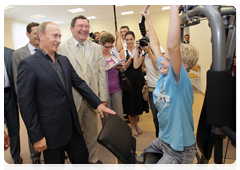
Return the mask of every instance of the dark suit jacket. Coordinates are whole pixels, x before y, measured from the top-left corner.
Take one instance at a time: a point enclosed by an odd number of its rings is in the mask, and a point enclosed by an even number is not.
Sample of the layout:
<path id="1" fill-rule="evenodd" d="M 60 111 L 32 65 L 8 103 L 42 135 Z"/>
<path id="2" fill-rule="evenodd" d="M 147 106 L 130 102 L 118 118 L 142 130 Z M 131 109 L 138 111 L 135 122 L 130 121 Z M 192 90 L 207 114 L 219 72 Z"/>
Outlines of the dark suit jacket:
<path id="1" fill-rule="evenodd" d="M 95 110 L 101 102 L 84 81 L 79 77 L 67 58 L 65 56 L 59 55 L 59 62 L 63 70 L 65 81 L 65 89 L 63 86 L 56 72 L 49 62 L 38 49 L 35 54 L 28 57 L 20 62 L 18 68 L 17 85 L 20 110 L 30 138 L 31 142 L 34 143 L 40 140 L 44 137 L 46 138 L 48 148 L 52 149 L 63 146 L 71 141 L 73 121 L 80 135 L 82 135 L 78 117 L 72 94 L 72 87 L 74 87 Z"/>
<path id="2" fill-rule="evenodd" d="M 4 48 L 4 59 L 5 65 L 9 80 L 10 84 L 10 90 L 11 100 L 13 100 L 16 102 L 13 102 L 17 104 L 17 100 L 15 91 L 14 86 L 13 78 L 12 67 L 12 53 L 15 51 L 9 48 L 5 47 Z"/>

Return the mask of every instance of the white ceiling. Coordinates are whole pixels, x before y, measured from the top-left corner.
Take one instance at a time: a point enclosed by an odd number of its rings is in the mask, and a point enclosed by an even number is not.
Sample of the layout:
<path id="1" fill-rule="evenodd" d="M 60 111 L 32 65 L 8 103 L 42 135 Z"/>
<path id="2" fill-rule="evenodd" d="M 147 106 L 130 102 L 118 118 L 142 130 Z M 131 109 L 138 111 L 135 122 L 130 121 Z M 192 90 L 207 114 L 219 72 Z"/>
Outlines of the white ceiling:
<path id="1" fill-rule="evenodd" d="M 45 21 L 50 21 L 54 22 L 59 21 L 65 22 L 61 24 L 69 24 L 74 17 L 78 15 L 83 15 L 87 17 L 92 16 L 96 16 L 98 21 L 99 20 L 108 19 L 114 19 L 113 6 L 114 5 L 11 5 L 15 7 L 15 8 L 7 10 L 4 11 L 4 17 L 11 18 L 11 19 L 29 23 L 30 22 L 36 22 L 41 23 Z M 116 7 L 116 17 L 118 18 L 122 17 L 131 16 L 129 15 L 124 15 L 126 16 L 121 15 L 121 12 L 132 11 L 135 13 L 131 15 L 140 15 L 140 12 L 147 6 L 145 5 L 125 5 L 127 6 L 122 6 Z M 155 12 L 168 12 L 171 10 L 163 11 L 162 11 L 162 7 L 168 5 L 152 5 L 149 9 L 151 13 Z M 75 8 L 81 8 L 85 10 L 86 11 L 75 13 L 71 13 L 66 10 L 70 9 L 74 9 Z M 37 14 L 39 14 L 47 17 L 44 18 L 40 18 L 36 19 L 29 17 Z"/>

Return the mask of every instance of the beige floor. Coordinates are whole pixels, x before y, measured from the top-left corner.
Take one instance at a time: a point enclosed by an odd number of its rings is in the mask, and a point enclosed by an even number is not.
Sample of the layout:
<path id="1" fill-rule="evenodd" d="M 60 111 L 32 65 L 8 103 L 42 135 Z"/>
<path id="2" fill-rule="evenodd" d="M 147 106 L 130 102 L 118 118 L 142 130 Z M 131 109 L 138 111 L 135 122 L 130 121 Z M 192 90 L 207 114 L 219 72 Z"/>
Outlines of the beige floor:
<path id="1" fill-rule="evenodd" d="M 138 125 L 143 131 L 144 132 L 142 136 L 137 137 L 137 154 L 140 155 L 145 147 L 154 139 L 155 139 L 154 129 L 154 125 L 152 119 L 152 114 L 150 113 L 144 113 L 144 114 L 140 116 L 140 119 Z M 21 152 L 21 156 L 23 159 L 23 164 L 31 164 L 31 160 L 29 156 L 28 141 L 28 139 L 26 129 L 22 119 L 20 119 L 20 130 Z M 199 118 L 201 110 L 204 97 L 203 93 L 198 93 L 196 89 L 194 89 L 194 97 L 193 112 L 194 120 L 195 134 L 196 132 Z M 101 146 L 99 146 L 99 157 L 103 157 L 102 154 L 103 156 L 108 158 L 102 158 L 102 161 L 107 164 L 112 164 L 117 163 L 116 158 L 107 150 Z M 13 161 L 10 155 L 9 148 L 8 150 L 4 152 L 4 157 L 5 161 L 9 164 L 13 164 Z M 226 159 L 226 164 L 231 164 L 235 162 L 235 159 Z M 214 163 L 213 158 L 211 158 L 209 163 L 213 164 Z M 99 120 L 99 131 L 100 131 L 102 127 L 101 128 L 100 118 Z M 69 164 L 70 163 L 67 159 L 65 163 Z M 43 159 L 41 156 L 41 163 L 43 163 Z M 197 163 L 197 160 L 195 160 L 194 163 Z M 7 131 L 6 127 L 5 126 L 5 131 Z M 236 156 L 236 152 L 235 150 L 235 154 Z"/>

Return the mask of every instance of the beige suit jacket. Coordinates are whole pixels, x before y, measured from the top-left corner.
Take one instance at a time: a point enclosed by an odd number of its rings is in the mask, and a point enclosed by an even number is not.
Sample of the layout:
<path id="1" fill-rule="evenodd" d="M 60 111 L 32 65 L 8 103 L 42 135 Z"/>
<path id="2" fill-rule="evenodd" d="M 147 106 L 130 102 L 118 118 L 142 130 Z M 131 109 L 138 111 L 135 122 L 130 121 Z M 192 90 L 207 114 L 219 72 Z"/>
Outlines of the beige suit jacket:
<path id="1" fill-rule="evenodd" d="M 12 69 L 13 75 L 14 85 L 16 93 L 17 95 L 17 83 L 16 85 L 17 79 L 17 70 L 19 62 L 24 59 L 31 55 L 30 50 L 29 52 L 28 44 L 14 51 L 12 55 Z"/>
<path id="2" fill-rule="evenodd" d="M 88 83 L 89 86 L 95 94 L 99 97 L 101 101 L 107 101 L 107 94 L 106 75 L 105 66 L 102 54 L 101 46 L 86 39 L 85 44 L 85 58 L 87 65 L 87 74 L 89 85 Z M 61 43 L 58 49 L 58 53 L 62 55 L 65 55 L 69 60 L 79 76 L 82 77 L 82 72 L 81 61 L 79 60 L 77 50 L 74 43 L 73 38 L 70 38 L 70 39 L 66 41 Z M 82 100 L 82 96 L 73 88 L 73 95 L 77 111 L 79 111 Z"/>

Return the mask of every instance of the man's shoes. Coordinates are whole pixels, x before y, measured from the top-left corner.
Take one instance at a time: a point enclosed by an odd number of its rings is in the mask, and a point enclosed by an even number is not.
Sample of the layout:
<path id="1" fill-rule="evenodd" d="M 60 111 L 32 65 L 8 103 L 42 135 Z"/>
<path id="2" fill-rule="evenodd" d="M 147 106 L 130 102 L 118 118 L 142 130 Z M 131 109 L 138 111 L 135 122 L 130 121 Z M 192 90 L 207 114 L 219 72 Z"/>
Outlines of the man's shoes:
<path id="1" fill-rule="evenodd" d="M 102 162 L 99 160 L 94 164 L 92 165 L 99 170 L 105 170 L 106 169 Z"/>
<path id="2" fill-rule="evenodd" d="M 92 164 L 104 164 L 99 160 L 95 163 L 89 163 Z"/>
<path id="3" fill-rule="evenodd" d="M 22 159 L 19 155 L 19 157 L 14 159 L 14 164 L 22 164 Z"/>
<path id="4" fill-rule="evenodd" d="M 41 168 L 41 164 L 38 158 L 37 160 L 33 161 L 32 166 L 34 170 L 40 170 Z"/>

